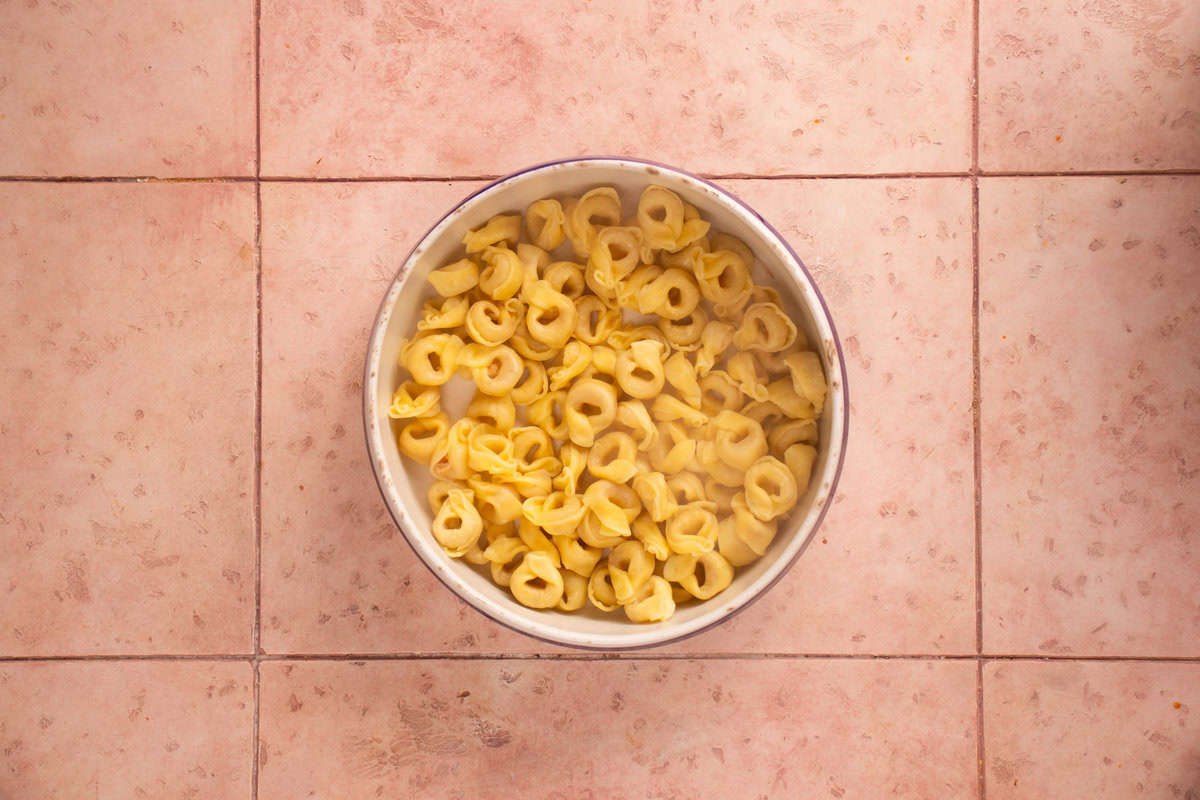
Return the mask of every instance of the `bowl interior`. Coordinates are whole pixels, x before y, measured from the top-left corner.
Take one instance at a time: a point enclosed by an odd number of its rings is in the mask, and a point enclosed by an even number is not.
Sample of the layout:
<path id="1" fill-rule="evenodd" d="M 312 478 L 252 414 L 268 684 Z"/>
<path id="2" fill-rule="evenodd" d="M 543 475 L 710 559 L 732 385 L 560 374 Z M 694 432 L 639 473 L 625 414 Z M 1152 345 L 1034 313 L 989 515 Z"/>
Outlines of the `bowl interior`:
<path id="1" fill-rule="evenodd" d="M 504 179 L 464 201 L 427 234 L 402 265 L 382 305 L 369 346 L 365 386 L 365 422 L 372 463 L 388 506 L 413 548 L 439 579 L 477 609 L 506 625 L 544 639 L 579 647 L 626 648 L 656 644 L 694 633 L 730 615 L 771 585 L 806 546 L 832 495 L 843 454 L 846 414 L 844 368 L 832 323 L 816 289 L 794 255 L 758 215 L 708 183 L 665 167 L 617 159 L 591 159 L 544 165 Z M 589 605 L 577 612 L 536 611 L 521 606 L 482 569 L 445 556 L 430 533 L 432 517 L 424 495 L 432 480 L 426 467 L 401 457 L 395 441 L 395 423 L 387 415 L 391 394 L 404 378 L 395 357 L 402 339 L 412 335 L 424 301 L 436 296 L 426 279 L 431 271 L 461 256 L 461 236 L 496 214 L 522 212 L 529 203 L 546 196 L 576 196 L 596 186 L 614 186 L 620 194 L 628 217 L 633 217 L 640 192 L 651 182 L 668 187 L 697 207 L 714 228 L 742 239 L 755 253 L 754 282 L 777 287 L 792 317 L 823 361 L 830 392 L 820 425 L 819 453 L 809 488 L 763 558 L 738 570 L 731 587 L 710 601 L 681 607 L 667 622 L 647 625 L 630 624 L 620 612 L 605 615 Z M 465 384 L 446 393 L 452 419 L 465 406 L 471 388 Z"/>

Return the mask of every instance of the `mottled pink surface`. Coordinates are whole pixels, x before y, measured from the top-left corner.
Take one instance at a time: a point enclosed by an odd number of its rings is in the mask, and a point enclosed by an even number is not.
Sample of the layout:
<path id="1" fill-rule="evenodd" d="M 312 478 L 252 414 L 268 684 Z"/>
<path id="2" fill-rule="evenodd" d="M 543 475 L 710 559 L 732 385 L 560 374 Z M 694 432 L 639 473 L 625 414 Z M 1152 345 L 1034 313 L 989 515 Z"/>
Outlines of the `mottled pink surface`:
<path id="1" fill-rule="evenodd" d="M 557 5 L 399 0 L 121 4 L 15 0 L 0 4 L 0 652 L 0 798 L 754 798 L 1177 798 L 1200 797 L 1200 742 L 1190 715 L 1200 695 L 1200 356 L 1200 6 L 1178 0 L 932 0 L 919 4 L 583 0 Z M 777 226 L 810 267 L 831 308 L 845 351 L 852 423 L 845 471 L 828 518 L 807 553 L 772 591 L 730 623 L 661 650 L 599 658 L 545 645 L 497 626 L 455 599 L 419 564 L 386 514 L 364 454 L 359 385 L 367 329 L 398 262 L 430 224 L 489 175 L 583 153 L 634 154 L 716 176 Z"/>
<path id="2" fill-rule="evenodd" d="M 479 800 L 507 798 L 682 798 L 873 797 L 885 791 L 894 798 L 975 797 L 975 668 L 973 663 L 749 660 L 617 662 L 561 661 L 265 663 L 262 671 L 259 796 L 265 800 L 288 800 L 299 797 L 430 797 Z"/>
<path id="3" fill-rule="evenodd" d="M 984 646 L 987 651 L 1047 654 L 1200 656 L 1200 553 L 1195 552 L 1200 506 L 1200 207 L 1200 175 L 1180 178 L 985 179 L 981 187 L 981 348 L 983 368 L 983 576 Z"/>

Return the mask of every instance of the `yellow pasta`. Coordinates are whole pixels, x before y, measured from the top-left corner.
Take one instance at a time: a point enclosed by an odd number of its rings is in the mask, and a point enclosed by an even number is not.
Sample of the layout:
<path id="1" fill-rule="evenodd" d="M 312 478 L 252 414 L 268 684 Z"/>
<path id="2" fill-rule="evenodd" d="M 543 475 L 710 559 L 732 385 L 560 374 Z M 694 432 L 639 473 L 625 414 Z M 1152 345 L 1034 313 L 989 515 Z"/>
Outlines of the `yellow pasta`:
<path id="1" fill-rule="evenodd" d="M 432 272 L 428 277 L 428 281 L 441 296 L 449 298 L 468 292 L 478 284 L 479 274 L 479 267 L 477 263 L 469 259 L 464 258 Z"/>
<path id="2" fill-rule="evenodd" d="M 772 520 L 786 513 L 795 505 L 798 495 L 795 477 L 785 464 L 771 456 L 762 456 L 746 472 L 745 481 L 747 506 L 756 517 L 764 521 Z"/>
<path id="3" fill-rule="evenodd" d="M 462 557 L 478 539 L 483 529 L 483 521 L 473 502 L 473 495 L 470 490 L 455 488 L 449 491 L 434 519 L 432 529 L 433 536 L 451 557 Z"/>
<path id="4" fill-rule="evenodd" d="M 798 336 L 797 328 L 779 306 L 771 302 L 754 303 L 746 309 L 740 325 L 734 335 L 734 346 L 743 351 L 761 350 L 771 352 L 777 352 L 792 347 Z"/>
<path id="5" fill-rule="evenodd" d="M 619 225 L 622 217 L 621 202 L 616 190 L 610 187 L 601 187 L 589 191 L 577 200 L 569 201 L 564 209 L 564 230 L 571 243 L 577 257 L 586 258 L 590 255 L 599 228 Z"/>
<path id="6" fill-rule="evenodd" d="M 487 346 L 497 346 L 506 342 L 515 332 L 525 311 L 524 305 L 515 298 L 511 298 L 501 304 L 490 300 L 480 300 L 472 304 L 466 313 L 464 323 L 467 333 L 475 342 Z"/>
<path id="7" fill-rule="evenodd" d="M 498 215 L 493 217 L 482 227 L 465 234 L 462 240 L 467 253 L 475 253 L 483 250 L 487 247 L 504 242 L 515 245 L 519 237 L 521 221 L 521 215 Z"/>
<path id="8" fill-rule="evenodd" d="M 511 298 L 522 288 L 525 269 L 520 257 L 513 251 L 505 247 L 488 246 L 484 248 L 481 257 L 485 265 L 479 276 L 479 288 L 492 299 L 502 301 Z"/>
<path id="9" fill-rule="evenodd" d="M 664 186 L 648 186 L 630 210 L 613 187 L 600 186 L 565 201 L 549 197 L 532 202 L 522 213 L 499 214 L 464 235 L 460 257 L 428 275 L 435 298 L 424 301 L 414 336 L 397 347 L 398 377 L 389 408 L 399 453 L 430 470 L 431 533 L 447 555 L 483 570 L 525 607 L 571 613 L 589 605 L 608 613 L 621 608 L 632 623 L 651 624 L 670 619 L 678 604 L 709 600 L 730 586 L 736 570 L 763 556 L 811 483 L 828 389 L 821 362 L 774 287 L 754 284 L 755 254 L 742 240 L 711 228 L 695 207 Z M 455 377 L 473 382 L 475 390 L 460 419 L 442 405 L 458 407 Z"/>
<path id="10" fill-rule="evenodd" d="M 420 463 L 428 464 L 434 450 L 441 439 L 445 437 L 449 429 L 449 421 L 446 414 L 440 413 L 430 417 L 417 418 L 403 427 L 397 436 L 397 440 L 400 451 L 406 456 Z"/>
<path id="11" fill-rule="evenodd" d="M 456 328 L 465 323 L 470 304 L 467 297 L 460 295 L 445 298 L 440 305 L 430 301 L 423 303 L 422 318 L 417 324 L 417 331 L 443 330 Z"/>

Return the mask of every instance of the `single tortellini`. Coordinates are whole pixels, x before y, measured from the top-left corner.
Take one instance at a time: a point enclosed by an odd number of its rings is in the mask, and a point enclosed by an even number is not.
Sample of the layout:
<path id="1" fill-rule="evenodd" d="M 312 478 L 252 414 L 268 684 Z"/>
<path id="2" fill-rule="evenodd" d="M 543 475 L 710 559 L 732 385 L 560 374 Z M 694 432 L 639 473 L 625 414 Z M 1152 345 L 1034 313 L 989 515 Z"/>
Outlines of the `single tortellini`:
<path id="1" fill-rule="evenodd" d="M 459 295 L 445 298 L 440 305 L 430 301 L 423 303 L 422 318 L 417 324 L 417 329 L 421 331 L 444 330 L 457 328 L 465 323 L 470 303 L 466 296 Z"/>
<path id="2" fill-rule="evenodd" d="M 715 366 L 732 344 L 735 328 L 728 323 L 717 320 L 706 324 L 701 334 L 700 346 L 696 353 L 696 367 L 698 375 L 703 376 L 708 374 Z"/>
<path id="3" fill-rule="evenodd" d="M 527 333 L 535 340 L 550 347 L 562 348 L 574 332 L 576 323 L 576 306 L 570 298 L 554 289 L 548 281 L 538 280 L 533 283 L 526 296 L 528 307 L 525 321 Z"/>
<path id="4" fill-rule="evenodd" d="M 665 561 L 670 555 L 669 545 L 659 525 L 646 515 L 640 515 L 631 525 L 633 538 L 642 543 L 643 547 L 658 561 Z"/>
<path id="5" fill-rule="evenodd" d="M 734 336 L 734 346 L 743 351 L 753 351 L 758 350 L 772 352 L 782 351 L 792 346 L 796 341 L 798 333 L 796 326 L 778 305 L 768 302 L 752 304 L 747 308 Z"/>
<path id="6" fill-rule="evenodd" d="M 524 359 L 524 368 L 516 384 L 510 391 L 508 396 L 515 405 L 527 406 L 548 392 L 549 387 L 547 370 L 540 362 Z"/>
<path id="7" fill-rule="evenodd" d="M 479 300 L 471 305 L 465 316 L 464 324 L 468 334 L 475 342 L 487 346 L 498 346 L 508 341 L 517 329 L 525 310 L 524 305 L 514 297 L 500 303 L 489 300 Z"/>
<path id="8" fill-rule="evenodd" d="M 696 447 L 696 440 L 692 438 L 681 424 L 674 422 L 666 422 L 658 425 L 658 435 L 648 451 L 649 461 L 654 470 L 669 475 L 673 475 L 687 468 L 695 455 Z"/>
<path id="9" fill-rule="evenodd" d="M 749 297 L 753 285 L 749 266 L 734 252 L 727 250 L 720 250 L 701 255 L 695 273 L 701 294 L 717 307 L 734 307 Z"/>
<path id="10" fill-rule="evenodd" d="M 475 261 L 464 258 L 432 272 L 427 279 L 438 294 L 447 298 L 464 294 L 478 285 L 479 273 L 479 266 Z"/>
<path id="11" fill-rule="evenodd" d="M 680 268 L 669 268 L 640 288 L 636 295 L 637 310 L 643 314 L 655 314 L 669 320 L 680 320 L 690 315 L 695 311 L 701 300 L 701 294 L 693 275 Z"/>
<path id="12" fill-rule="evenodd" d="M 802 351 L 786 355 L 784 361 L 791 375 L 793 386 L 797 394 L 809 402 L 816 416 L 820 416 L 823 411 L 827 387 L 821 362 L 816 353 L 809 351 Z"/>
<path id="13" fill-rule="evenodd" d="M 504 242 L 515 245 L 520 235 L 521 215 L 498 215 L 493 217 L 482 227 L 464 234 L 463 243 L 468 254 L 479 252 L 490 246 L 496 245 Z"/>
<path id="14" fill-rule="evenodd" d="M 576 301 L 576 322 L 574 336 L 588 345 L 601 345 L 620 326 L 622 319 L 620 310 L 608 306 L 599 298 L 593 295 L 587 295 Z"/>
<path id="15" fill-rule="evenodd" d="M 587 451 L 571 442 L 565 442 L 558 453 L 561 464 L 560 472 L 553 479 L 554 488 L 567 494 L 573 495 L 578 493 L 579 481 L 586 467 L 587 459 Z"/>
<path id="16" fill-rule="evenodd" d="M 689 504 L 680 508 L 676 514 L 666 523 L 665 538 L 673 553 L 697 555 L 711 550 L 715 547 L 718 527 L 717 519 L 713 512 L 696 504 Z"/>
<path id="17" fill-rule="evenodd" d="M 706 415 L 713 416 L 723 410 L 736 410 L 743 407 L 744 398 L 742 391 L 728 373 L 722 370 L 713 370 L 703 376 L 699 381 L 699 386 L 701 391 L 700 408 Z"/>
<path id="18" fill-rule="evenodd" d="M 632 486 L 639 498 L 646 513 L 653 522 L 662 522 L 671 518 L 678 508 L 675 496 L 668 486 L 666 476 L 659 472 L 646 472 L 633 477 Z"/>
<path id="19" fill-rule="evenodd" d="M 816 448 L 808 444 L 793 444 L 785 450 L 783 459 L 795 478 L 798 494 L 804 494 L 810 482 L 813 465 L 817 456 Z"/>
<path id="20" fill-rule="evenodd" d="M 661 186 L 651 185 L 643 191 L 638 204 L 637 219 L 648 245 L 653 248 L 666 250 L 673 253 L 705 236 L 709 229 L 709 223 L 695 215 L 685 220 L 684 203 L 673 191 Z"/>
<path id="21" fill-rule="evenodd" d="M 623 484 L 630 480 L 639 471 L 635 461 L 637 454 L 637 446 L 631 434 L 619 431 L 611 431 L 598 436 L 588 454 L 588 471 L 597 478 Z"/>
<path id="22" fill-rule="evenodd" d="M 747 506 L 756 517 L 765 521 L 772 520 L 789 512 L 796 504 L 798 497 L 797 485 L 795 477 L 785 464 L 772 456 L 767 455 L 757 460 L 747 471 L 745 477 L 745 490 Z"/>
<path id="23" fill-rule="evenodd" d="M 525 215 L 526 230 L 533 244 L 547 251 L 554 250 L 562 244 L 565 238 L 565 215 L 562 207 L 558 200 L 551 198 L 546 198 L 534 202 L 527 207 Z"/>
<path id="24" fill-rule="evenodd" d="M 526 373 L 526 362 L 508 345 L 501 344 L 496 346 L 470 345 L 463 347 L 459 354 L 459 364 L 467 369 L 478 390 L 486 395 L 501 396 L 509 394 Z"/>
<path id="25" fill-rule="evenodd" d="M 556 291 L 573 300 L 579 300 L 587 290 L 583 267 L 572 262 L 558 261 L 550 264 L 544 269 L 543 278 Z"/>
<path id="26" fill-rule="evenodd" d="M 572 442 L 583 447 L 590 447 L 594 443 L 596 435 L 605 430 L 614 421 L 617 404 L 617 395 L 614 387 L 596 379 L 583 379 L 576 382 L 567 393 L 563 411 L 563 419 L 568 435 Z"/>
<path id="27" fill-rule="evenodd" d="M 761 457 L 767 455 L 768 447 L 766 435 L 762 428 L 757 422 L 734 411 L 724 410 L 712 418 L 711 425 L 716 431 L 713 441 L 716 458 L 740 471 L 745 471 Z"/>
<path id="28" fill-rule="evenodd" d="M 477 391 L 465 410 L 465 416 L 473 419 L 482 424 L 501 432 L 507 432 L 514 427 L 516 419 L 516 408 L 511 397 L 507 396 L 498 397 L 485 394 Z"/>
<path id="29" fill-rule="evenodd" d="M 417 418 L 403 427 L 397 437 L 398 447 L 402 454 L 422 464 L 428 464 L 435 449 L 440 441 L 446 436 L 450 426 L 448 418 L 444 412 L 433 416 Z"/>
<path id="30" fill-rule="evenodd" d="M 465 480 L 471 473 L 468 463 L 469 453 L 469 438 L 476 425 L 470 418 L 464 418 L 452 424 L 444 436 L 438 439 L 430 456 L 430 471 L 435 477 L 445 480 Z"/>
<path id="31" fill-rule="evenodd" d="M 541 551 L 531 551 L 524 556 L 519 566 L 512 572 L 509 587 L 513 595 L 519 602 L 528 607 L 538 609 L 552 608 L 558 605 L 564 594 L 564 582 L 562 574 L 547 554 Z"/>
<path id="32" fill-rule="evenodd" d="M 740 352 L 728 358 L 725 370 L 729 377 L 735 381 L 740 391 L 748 397 L 756 401 L 762 402 L 767 401 L 769 396 L 768 387 L 770 380 L 770 375 L 761 366 L 749 352 Z"/>
<path id="33" fill-rule="evenodd" d="M 522 505 L 522 512 L 525 519 L 544 530 L 553 537 L 571 534 L 578 528 L 587 509 L 581 496 L 560 491 L 553 491 L 544 496 L 527 498 Z"/>
<path id="34" fill-rule="evenodd" d="M 645 549 L 639 541 L 631 539 L 623 542 L 612 549 L 608 557 L 609 579 L 618 602 L 623 605 L 632 601 L 638 589 L 652 576 L 655 566 L 655 560 Z"/>
<path id="35" fill-rule="evenodd" d="M 684 554 L 678 553 L 670 557 L 663 566 L 663 578 L 678 584 L 694 597 L 701 600 L 707 600 L 724 590 L 731 584 L 734 573 L 733 566 L 718 551 L 710 550 L 699 554 Z"/>
<path id="36" fill-rule="evenodd" d="M 440 333 L 419 337 L 408 343 L 404 350 L 404 365 L 410 372 L 417 383 L 427 386 L 439 386 L 445 383 L 453 376 L 464 344 L 457 335 Z"/>
<path id="37" fill-rule="evenodd" d="M 697 306 L 691 313 L 681 318 L 672 320 L 664 317 L 658 318 L 657 325 L 671 346 L 680 349 L 696 349 L 699 345 L 702 335 L 709 322 L 709 317 L 702 307 Z"/>
<path id="38" fill-rule="evenodd" d="M 718 549 L 735 567 L 750 563 L 763 555 L 777 534 L 777 520 L 762 521 L 750 511 L 747 505 L 744 493 L 739 493 L 734 497 L 731 507 L 732 514 L 721 521 L 718 533 Z"/>
<path id="39" fill-rule="evenodd" d="M 642 585 L 629 602 L 623 606 L 629 621 L 641 623 L 661 622 L 671 617 L 674 613 L 676 606 L 669 583 L 661 576 L 654 575 Z"/>
<path id="40" fill-rule="evenodd" d="M 489 563 L 490 571 L 493 582 L 502 587 L 509 587 L 514 573 L 518 569 L 526 554 L 530 553 L 530 548 L 516 536 L 509 535 L 499 537 L 490 543 L 484 551 L 484 557 Z"/>
<path id="41" fill-rule="evenodd" d="M 586 488 L 583 497 L 583 503 L 595 517 L 602 532 L 613 536 L 628 537 L 632 533 L 630 525 L 642 511 L 640 499 L 631 487 L 605 480 L 598 480 Z"/>
<path id="42" fill-rule="evenodd" d="M 449 490 L 433 521 L 432 530 L 434 537 L 449 555 L 454 558 L 462 557 L 478 539 L 483 530 L 483 520 L 473 501 L 473 494 L 469 489 L 454 488 Z"/>
<path id="43" fill-rule="evenodd" d="M 506 524 L 522 519 L 522 499 L 512 486 L 482 480 L 475 478 L 468 481 L 475 494 L 475 505 L 484 521 L 493 524 Z"/>
<path id="44" fill-rule="evenodd" d="M 698 381 L 695 367 L 684 352 L 675 352 L 666 361 L 664 365 L 664 375 L 668 384 L 679 393 L 681 399 L 686 403 L 696 409 L 701 408 L 702 392 Z"/>
<path id="45" fill-rule="evenodd" d="M 620 224 L 622 215 L 620 198 L 615 189 L 611 187 L 600 187 L 589 191 L 577 200 L 568 201 L 564 209 L 564 227 L 566 235 L 570 240 L 576 256 L 582 258 L 588 258 L 599 229 Z"/>
<path id="46" fill-rule="evenodd" d="M 603 549 L 591 547 L 574 536 L 570 535 L 553 536 L 553 542 L 559 553 L 563 567 L 568 570 L 586 578 L 592 574 L 603 555 Z"/>
<path id="47" fill-rule="evenodd" d="M 440 413 L 440 392 L 437 387 L 420 384 L 414 381 L 406 381 L 399 386 L 393 394 L 388 414 L 393 419 L 434 416 Z"/>
<path id="48" fill-rule="evenodd" d="M 630 432 L 635 442 L 639 451 L 644 452 L 649 450 L 657 440 L 659 432 L 657 424 L 651 416 L 649 411 L 641 400 L 633 399 L 619 401 L 615 422 Z"/>
<path id="49" fill-rule="evenodd" d="M 607 562 L 596 566 L 589 579 L 587 596 L 592 605 L 601 611 L 610 612 L 616 610 L 619 606 L 611 580 Z"/>
<path id="50" fill-rule="evenodd" d="M 570 612 L 578 610 L 586 604 L 587 600 L 588 582 L 587 577 L 571 572 L 564 572 L 562 576 L 564 587 L 562 598 L 556 606 L 558 610 Z"/>
<path id="51" fill-rule="evenodd" d="M 574 340 L 567 343 L 562 352 L 562 364 L 552 368 L 548 371 L 551 391 L 559 391 L 568 386 L 592 365 L 593 355 L 592 348 L 580 341 Z"/>
<path id="52" fill-rule="evenodd" d="M 781 422 L 775 425 L 768 436 L 768 444 L 772 453 L 777 455 L 783 453 L 792 446 L 799 443 L 814 444 L 818 441 L 819 432 L 816 421 L 812 419 L 794 419 L 786 418 Z"/>
<path id="53" fill-rule="evenodd" d="M 479 276 L 479 288 L 494 300 L 503 301 L 513 297 L 522 288 L 525 270 L 524 265 L 517 253 L 505 247 L 488 246 L 483 249 L 482 258 L 485 265 Z"/>
<path id="54" fill-rule="evenodd" d="M 641 399 L 655 398 L 660 394 L 665 381 L 664 366 L 664 348 L 659 342 L 647 339 L 632 342 L 627 349 L 616 354 L 615 375 L 618 384 L 623 391 L 632 398 Z"/>

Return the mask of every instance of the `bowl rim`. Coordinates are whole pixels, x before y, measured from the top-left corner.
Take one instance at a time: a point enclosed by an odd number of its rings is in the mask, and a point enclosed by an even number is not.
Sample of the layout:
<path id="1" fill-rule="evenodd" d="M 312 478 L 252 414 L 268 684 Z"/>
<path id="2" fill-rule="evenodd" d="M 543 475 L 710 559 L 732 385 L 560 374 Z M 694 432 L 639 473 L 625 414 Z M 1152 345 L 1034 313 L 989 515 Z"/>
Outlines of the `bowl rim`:
<path id="1" fill-rule="evenodd" d="M 548 644 L 590 651 L 634 651 L 679 642 L 703 633 L 741 613 L 772 589 L 806 552 L 834 502 L 844 464 L 848 442 L 850 397 L 842 344 L 827 303 L 806 265 L 780 232 L 747 203 L 726 188 L 687 170 L 652 160 L 626 156 L 582 156 L 537 163 L 491 181 L 467 195 L 429 227 L 402 260 L 377 309 L 367 344 L 363 374 L 363 428 L 371 469 L 389 515 L 420 562 L 451 593 L 486 618 L 520 634 Z M 743 592 L 727 608 L 702 624 L 666 635 L 654 635 L 660 628 L 630 625 L 631 643 L 609 634 L 577 634 L 547 625 L 542 627 L 559 635 L 531 630 L 523 621 L 496 608 L 493 602 L 476 598 L 452 585 L 415 542 L 420 533 L 409 529 L 409 516 L 399 507 L 401 500 L 385 487 L 381 446 L 382 430 L 374 424 L 374 399 L 381 343 L 393 308 L 416 260 L 447 222 L 478 197 L 497 191 L 511 181 L 535 172 L 573 164 L 596 164 L 661 170 L 706 186 L 724 201 L 753 219 L 773 237 L 806 280 L 827 327 L 833 348 L 827 355 L 836 357 L 841 387 L 841 436 L 832 473 L 826 472 L 829 484 L 809 532 L 786 563 L 773 565 L 771 578 L 752 592 Z M 603 641 L 585 641 L 596 637 Z"/>

